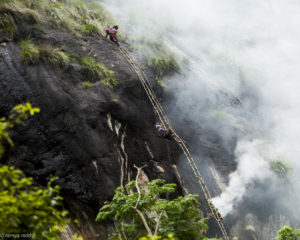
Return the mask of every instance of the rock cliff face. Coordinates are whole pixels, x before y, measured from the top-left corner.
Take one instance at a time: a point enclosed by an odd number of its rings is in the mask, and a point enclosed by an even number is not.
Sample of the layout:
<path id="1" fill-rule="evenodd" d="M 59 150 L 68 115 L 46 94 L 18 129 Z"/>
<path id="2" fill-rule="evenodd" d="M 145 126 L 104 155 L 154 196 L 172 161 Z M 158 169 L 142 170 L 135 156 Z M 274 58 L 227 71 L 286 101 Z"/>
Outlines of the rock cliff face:
<path id="1" fill-rule="evenodd" d="M 106 239 L 109 231 L 109 226 L 96 224 L 94 220 L 99 208 L 105 200 L 110 200 L 116 187 L 126 184 L 129 180 L 134 178 L 136 172 L 134 166 L 148 165 L 143 169 L 149 179 L 162 178 L 179 185 L 178 193 L 182 192 L 174 166 L 180 152 L 175 143 L 157 136 L 154 127 L 156 120 L 152 107 L 135 73 L 114 44 L 102 37 L 85 37 L 77 38 L 67 32 L 50 28 L 45 25 L 43 32 L 25 25 L 18 27 L 18 32 L 13 41 L 4 43 L 0 47 L 0 116 L 6 116 L 11 108 L 19 103 L 28 102 L 41 109 L 41 113 L 28 121 L 26 127 L 18 127 L 12 134 L 15 146 L 7 151 L 2 162 L 16 166 L 35 179 L 37 184 L 44 185 L 51 174 L 59 177 L 58 183 L 62 189 L 62 194 L 65 199 L 65 206 L 70 212 L 70 217 L 79 219 L 80 229 L 71 224 L 65 237 L 71 236 L 74 231 L 79 231 L 85 239 Z M 64 46 L 65 51 L 78 53 L 83 56 L 92 56 L 108 68 L 114 71 L 119 84 L 114 90 L 108 87 L 101 82 L 95 82 L 87 89 L 82 86 L 82 81 L 89 80 L 85 71 L 76 63 L 64 68 L 51 66 L 44 63 L 33 65 L 27 65 L 21 60 L 20 53 L 19 41 L 29 37 L 41 44 L 49 44 L 56 47 Z"/>

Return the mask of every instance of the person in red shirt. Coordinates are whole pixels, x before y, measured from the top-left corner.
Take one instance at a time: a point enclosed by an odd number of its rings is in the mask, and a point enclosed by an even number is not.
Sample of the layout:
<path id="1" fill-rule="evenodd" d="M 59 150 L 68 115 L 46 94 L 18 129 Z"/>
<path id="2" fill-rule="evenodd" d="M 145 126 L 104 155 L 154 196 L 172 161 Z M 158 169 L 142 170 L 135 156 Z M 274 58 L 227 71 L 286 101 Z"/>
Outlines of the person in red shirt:
<path id="1" fill-rule="evenodd" d="M 106 39 L 109 35 L 109 39 L 114 42 L 117 46 L 120 46 L 117 38 L 117 33 L 118 27 L 117 25 L 115 26 L 111 27 L 113 28 L 108 28 L 106 31 Z"/>

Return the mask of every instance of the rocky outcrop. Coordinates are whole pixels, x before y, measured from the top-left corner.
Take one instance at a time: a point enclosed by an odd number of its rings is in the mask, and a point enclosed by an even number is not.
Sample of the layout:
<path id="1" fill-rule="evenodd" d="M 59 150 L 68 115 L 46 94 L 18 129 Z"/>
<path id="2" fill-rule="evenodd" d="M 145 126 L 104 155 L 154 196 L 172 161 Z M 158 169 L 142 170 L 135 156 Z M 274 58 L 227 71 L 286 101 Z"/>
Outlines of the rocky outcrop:
<path id="1" fill-rule="evenodd" d="M 149 179 L 162 178 L 169 182 L 179 183 L 174 169 L 174 165 L 180 153 L 175 143 L 157 136 L 154 127 L 156 120 L 152 107 L 135 73 L 115 46 L 103 37 L 75 37 L 68 32 L 53 29 L 45 26 L 43 31 L 32 29 L 28 26 L 19 27 L 19 31 L 14 40 L 0 46 L 0 116 L 6 116 L 12 107 L 19 103 L 30 102 L 33 106 L 41 108 L 41 113 L 28 121 L 26 127 L 17 127 L 12 133 L 15 146 L 7 151 L 1 162 L 21 168 L 28 176 L 32 176 L 37 184 L 44 185 L 51 174 L 59 177 L 57 183 L 61 186 L 66 208 L 70 211 L 70 217 L 79 219 L 81 228 L 72 223 L 68 230 L 69 234 L 78 230 L 85 239 L 106 239 L 109 230 L 108 226 L 96 224 L 94 220 L 97 213 L 104 201 L 110 200 L 116 187 L 123 185 L 135 177 L 136 170 L 133 166 L 148 165 L 144 170 Z M 91 87 L 86 88 L 82 86 L 82 81 L 89 80 L 84 70 L 78 64 L 71 64 L 65 68 L 51 66 L 44 63 L 33 65 L 27 65 L 20 58 L 20 48 L 17 42 L 28 37 L 32 38 L 37 42 L 43 44 L 49 44 L 56 47 L 64 46 L 64 51 L 76 53 L 85 56 L 92 56 L 108 68 L 114 70 L 119 85 L 114 89 L 109 88 L 100 81 L 92 83 Z M 182 191 L 179 185 L 178 194 Z"/>

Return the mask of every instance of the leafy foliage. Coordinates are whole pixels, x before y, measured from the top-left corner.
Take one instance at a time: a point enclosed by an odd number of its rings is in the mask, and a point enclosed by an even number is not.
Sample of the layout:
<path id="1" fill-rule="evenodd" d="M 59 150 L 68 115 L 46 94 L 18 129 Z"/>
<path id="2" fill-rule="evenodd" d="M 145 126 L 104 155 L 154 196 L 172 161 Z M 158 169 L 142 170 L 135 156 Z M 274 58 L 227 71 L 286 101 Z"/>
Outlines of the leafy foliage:
<path id="1" fill-rule="evenodd" d="M 276 239 L 279 240 L 299 240 L 300 238 L 300 229 L 296 229 L 294 230 L 289 226 L 285 226 L 278 231 L 278 235 Z"/>
<path id="2" fill-rule="evenodd" d="M 32 186 L 32 178 L 26 178 L 22 172 L 11 167 L 5 166 L 0 167 L 0 209 L 1 213 L 0 218 L 0 232 L 4 232 L 7 234 L 22 234 L 29 233 L 33 234 L 33 239 L 57 239 L 61 230 L 60 226 L 66 225 L 67 221 L 65 218 L 67 212 L 59 210 L 58 209 L 61 205 L 62 198 L 59 195 L 59 186 L 51 187 L 54 178 L 49 182 L 46 189 L 42 189 Z"/>
<path id="3" fill-rule="evenodd" d="M 105 67 L 104 65 L 96 61 L 94 58 L 90 57 L 84 57 L 82 58 L 81 59 L 81 63 L 84 68 L 85 69 L 90 73 L 91 77 L 101 80 L 102 82 L 112 88 L 116 87 L 119 84 L 114 76 L 114 72 Z"/>
<path id="4" fill-rule="evenodd" d="M 100 210 L 96 219 L 97 221 L 112 220 L 116 222 L 116 228 L 114 234 L 108 239 L 134 239 L 139 238 L 143 240 L 150 239 L 174 239 L 189 240 L 204 239 L 202 232 L 206 230 L 207 226 L 205 223 L 206 219 L 200 219 L 200 210 L 198 209 L 199 203 L 196 199 L 196 195 L 189 195 L 171 200 L 160 198 L 160 196 L 169 194 L 175 191 L 176 184 L 165 184 L 163 180 L 157 179 L 148 183 L 146 187 L 140 190 L 140 195 L 139 195 L 136 182 L 132 181 L 126 185 L 124 190 L 120 187 L 116 189 L 112 202 L 107 202 Z M 157 228 L 157 234 L 143 237 L 147 231 L 147 225 L 153 233 Z M 146 225 L 143 221 L 143 218 L 146 222 Z"/>
<path id="5" fill-rule="evenodd" d="M 25 103 L 27 104 L 23 104 L 15 106 L 12 110 L 8 118 L 4 117 L 0 118 L 0 159 L 4 152 L 4 148 L 2 144 L 4 140 L 5 141 L 8 142 L 10 146 L 13 146 L 13 142 L 9 135 L 9 130 L 17 124 L 21 124 L 24 125 L 24 120 L 25 120 L 30 116 L 31 116 L 40 111 L 38 108 L 33 108 L 30 103 Z"/>
<path id="6" fill-rule="evenodd" d="M 139 240 L 179 240 L 175 238 L 174 239 L 173 234 L 168 234 L 167 238 L 163 238 L 160 236 L 151 237 L 150 235 L 149 235 L 139 238 Z"/>

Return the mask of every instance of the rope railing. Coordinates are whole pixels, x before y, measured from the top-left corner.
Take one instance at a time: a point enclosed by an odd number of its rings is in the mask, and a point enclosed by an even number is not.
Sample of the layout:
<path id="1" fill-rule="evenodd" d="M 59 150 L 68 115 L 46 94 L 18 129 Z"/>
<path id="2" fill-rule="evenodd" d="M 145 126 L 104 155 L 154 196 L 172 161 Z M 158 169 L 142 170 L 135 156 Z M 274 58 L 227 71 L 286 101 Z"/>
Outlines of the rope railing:
<path id="1" fill-rule="evenodd" d="M 195 162 L 186 145 L 183 140 L 179 137 L 170 121 L 167 116 L 151 86 L 149 81 L 145 75 L 141 73 L 141 72 L 126 50 L 122 47 L 118 47 L 128 62 L 132 67 L 136 73 L 149 99 L 158 118 L 162 125 L 165 129 L 169 129 L 173 132 L 174 139 L 178 144 L 182 150 L 187 159 L 189 164 L 201 187 L 210 210 L 221 230 L 225 240 L 229 240 L 226 230 L 218 215 L 217 208 L 213 204 L 212 200 L 211 195 L 199 170 Z"/>

